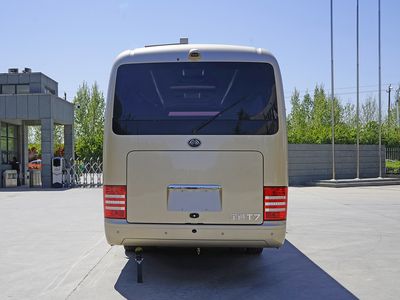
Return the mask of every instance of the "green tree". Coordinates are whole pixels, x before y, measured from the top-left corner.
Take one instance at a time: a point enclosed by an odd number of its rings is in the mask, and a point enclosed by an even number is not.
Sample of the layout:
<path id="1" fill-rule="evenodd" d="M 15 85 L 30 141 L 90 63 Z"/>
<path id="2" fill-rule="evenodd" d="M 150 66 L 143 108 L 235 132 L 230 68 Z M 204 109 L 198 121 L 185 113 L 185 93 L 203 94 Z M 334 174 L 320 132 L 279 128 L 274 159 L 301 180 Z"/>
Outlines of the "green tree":
<path id="1" fill-rule="evenodd" d="M 84 82 L 79 88 L 73 102 L 75 106 L 75 149 L 77 157 L 93 158 L 102 157 L 103 142 L 104 122 L 105 101 L 103 94 L 99 89 L 97 83 L 94 83 L 90 89 L 86 82 Z"/>
<path id="2" fill-rule="evenodd" d="M 29 159 L 36 159 L 40 157 L 41 157 L 41 127 L 39 126 L 28 126 L 28 150 L 30 154 Z"/>
<path id="3" fill-rule="evenodd" d="M 308 92 L 301 99 L 299 93 L 296 89 L 291 98 L 292 110 L 288 117 L 288 139 L 289 143 L 331 143 L 332 130 L 331 127 L 331 111 L 332 103 L 330 97 L 326 95 L 323 86 L 316 85 L 312 98 Z M 340 99 L 334 98 L 335 122 L 335 142 L 345 144 L 356 144 L 357 129 L 356 114 L 354 105 L 349 103 L 342 105 Z M 362 105 L 360 109 L 360 144 L 378 144 L 379 131 L 378 112 L 376 101 L 373 97 L 368 97 Z M 388 147 L 400 146 L 400 126 L 396 125 L 397 113 L 397 107 L 391 107 L 391 114 L 382 123 L 382 143 Z M 400 97 L 400 86 L 396 91 L 395 98 Z"/>
<path id="4" fill-rule="evenodd" d="M 368 97 L 365 101 L 361 106 L 360 119 L 361 124 L 360 133 L 360 144 L 378 144 L 379 138 L 379 131 L 378 112 L 376 100 L 372 97 Z"/>
<path id="5" fill-rule="evenodd" d="M 288 118 L 288 140 L 294 143 L 301 143 L 300 138 L 303 134 L 306 127 L 306 115 L 303 110 L 299 92 L 295 89 L 291 98 L 291 112 Z"/>
<path id="6" fill-rule="evenodd" d="M 331 129 L 330 131 L 331 123 L 331 115 L 330 104 L 327 98 L 323 87 L 318 85 L 314 88 L 313 103 L 313 107 L 311 111 L 310 122 L 310 131 L 313 138 L 313 142 L 318 144 L 329 143 L 331 140 Z"/>
<path id="7" fill-rule="evenodd" d="M 378 113 L 377 104 L 375 98 L 371 97 L 368 97 L 365 102 L 361 105 L 361 110 L 360 119 L 361 123 L 365 126 L 368 123 L 372 121 L 378 122 Z"/>
<path id="8" fill-rule="evenodd" d="M 396 101 L 395 103 L 396 104 L 391 107 L 389 116 L 386 116 L 384 123 L 382 125 L 382 136 L 383 142 L 386 146 L 391 147 L 399 147 L 400 145 L 400 127 L 398 123 L 397 122 L 397 105 Z M 400 91 L 400 87 L 396 90 L 395 97 L 395 101 L 400 98 L 399 97 Z"/>

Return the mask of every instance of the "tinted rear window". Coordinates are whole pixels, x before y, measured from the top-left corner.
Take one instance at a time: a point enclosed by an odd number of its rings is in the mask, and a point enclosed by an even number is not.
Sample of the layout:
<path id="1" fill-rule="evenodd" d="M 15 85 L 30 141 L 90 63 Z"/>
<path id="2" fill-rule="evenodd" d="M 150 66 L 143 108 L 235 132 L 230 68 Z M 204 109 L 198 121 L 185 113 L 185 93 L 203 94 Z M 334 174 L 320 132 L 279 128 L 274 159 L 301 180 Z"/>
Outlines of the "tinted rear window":
<path id="1" fill-rule="evenodd" d="M 115 91 L 113 113 L 113 131 L 120 135 L 188 135 L 192 134 L 205 135 L 258 135 L 273 134 L 278 131 L 278 115 L 275 82 L 273 68 L 270 64 L 262 63 L 227 62 L 177 62 L 175 63 L 159 63 L 131 64 L 123 65 L 118 68 Z"/>

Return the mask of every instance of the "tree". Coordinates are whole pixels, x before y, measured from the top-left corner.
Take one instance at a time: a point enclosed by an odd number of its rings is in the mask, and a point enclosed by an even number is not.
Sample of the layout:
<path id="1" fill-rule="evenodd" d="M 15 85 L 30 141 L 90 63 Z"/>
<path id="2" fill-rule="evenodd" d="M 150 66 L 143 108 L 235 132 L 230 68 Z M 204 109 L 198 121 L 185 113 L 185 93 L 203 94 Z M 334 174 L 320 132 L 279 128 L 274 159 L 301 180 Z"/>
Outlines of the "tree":
<path id="1" fill-rule="evenodd" d="M 393 104 L 393 107 L 391 107 L 389 116 L 386 116 L 385 122 L 383 123 L 382 128 L 383 143 L 387 146 L 390 147 L 399 147 L 400 145 L 400 128 L 397 122 L 397 106 Z M 397 100 L 399 96 L 400 89 L 399 87 L 396 91 L 395 98 Z"/>
<path id="2" fill-rule="evenodd" d="M 361 106 L 360 121 L 361 125 L 360 130 L 360 144 L 378 144 L 379 138 L 379 131 L 378 112 L 376 100 L 372 97 L 368 97 L 365 102 Z"/>
<path id="3" fill-rule="evenodd" d="M 288 139 L 289 143 L 331 143 L 331 99 L 325 93 L 323 86 L 317 84 L 312 98 L 307 91 L 301 100 L 299 92 L 295 89 L 291 98 L 292 110 L 288 117 Z M 349 103 L 342 105 L 340 99 L 334 98 L 335 122 L 335 143 L 350 144 L 356 144 L 357 129 L 356 114 L 354 105 Z M 377 103 L 374 97 L 368 97 L 361 107 L 360 112 L 360 144 L 378 144 L 379 128 Z M 396 125 L 397 113 L 397 107 L 391 107 L 390 117 L 386 117 L 382 124 L 382 143 L 389 147 L 400 146 L 400 126 Z M 396 91 L 395 100 L 400 96 L 400 85 Z"/>
<path id="4" fill-rule="evenodd" d="M 288 139 L 294 143 L 297 143 L 299 138 L 303 133 L 306 126 L 306 115 L 303 110 L 302 105 L 300 98 L 299 92 L 295 89 L 291 98 L 291 105 L 292 109 L 289 115 L 288 120 Z"/>
<path id="5" fill-rule="evenodd" d="M 102 92 L 99 90 L 96 81 L 90 89 L 86 82 L 84 82 L 79 88 L 73 102 L 75 106 L 75 141 L 76 139 L 75 148 L 77 157 L 84 158 L 102 158 L 104 124 L 105 99 Z"/>
<path id="6" fill-rule="evenodd" d="M 330 131 L 331 123 L 331 112 L 329 102 L 327 98 L 323 87 L 317 85 L 314 90 L 313 101 L 313 107 L 311 111 L 310 122 L 310 130 L 315 143 L 321 144 L 325 143 L 329 143 L 331 140 L 331 129 Z M 307 97 L 307 93 L 305 97 Z"/>
<path id="7" fill-rule="evenodd" d="M 28 159 L 31 160 L 37 159 L 41 157 L 41 127 L 39 126 L 28 126 Z"/>
<path id="8" fill-rule="evenodd" d="M 41 126 L 28 126 L 28 147 L 29 159 L 36 159 L 41 157 Z M 53 143 L 54 145 L 54 156 L 62 156 L 64 151 L 64 142 L 63 125 L 59 125 L 55 124 L 54 127 Z"/>
<path id="9" fill-rule="evenodd" d="M 357 131 L 357 124 L 355 106 L 354 104 L 346 103 L 342 108 L 342 113 L 340 118 L 339 123 L 336 127 L 338 132 L 339 139 L 338 142 L 347 144 L 351 144 L 356 143 Z"/>
<path id="10" fill-rule="evenodd" d="M 365 102 L 366 103 L 362 104 L 361 109 L 360 120 L 363 125 L 365 125 L 370 122 L 374 121 L 377 122 L 378 120 L 378 113 L 377 106 L 375 98 L 371 97 L 368 97 Z"/>
<path id="11" fill-rule="evenodd" d="M 326 95 L 322 85 L 317 85 L 314 90 L 313 97 L 307 91 L 301 102 L 300 96 L 297 90 L 295 90 L 291 98 L 292 110 L 288 117 L 288 139 L 290 143 L 329 143 L 331 139 L 331 104 L 330 100 Z M 335 102 L 337 118 L 340 114 L 342 110 L 337 99 L 335 99 Z"/>

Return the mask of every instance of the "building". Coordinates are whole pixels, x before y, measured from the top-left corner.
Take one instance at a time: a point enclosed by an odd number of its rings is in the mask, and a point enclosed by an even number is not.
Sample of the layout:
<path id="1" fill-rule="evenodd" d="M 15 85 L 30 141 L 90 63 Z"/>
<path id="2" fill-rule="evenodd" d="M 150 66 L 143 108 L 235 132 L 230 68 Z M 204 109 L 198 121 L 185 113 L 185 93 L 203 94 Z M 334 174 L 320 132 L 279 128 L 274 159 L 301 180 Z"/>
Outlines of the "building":
<path id="1" fill-rule="evenodd" d="M 28 126 L 41 126 L 42 170 L 42 187 L 51 187 L 51 161 L 54 151 L 54 128 L 55 124 L 64 125 L 64 158 L 68 159 L 73 157 L 74 150 L 73 145 L 73 130 L 74 108 L 73 104 L 58 96 L 58 83 L 41 72 L 32 72 L 30 68 L 26 68 L 21 72 L 14 68 L 8 70 L 8 73 L 0 73 L 0 172 L 1 176 L 0 187 L 3 185 L 3 171 L 12 168 L 10 163 L 15 156 L 20 164 L 20 178 L 22 184 L 27 184 L 26 175 L 28 171 Z"/>

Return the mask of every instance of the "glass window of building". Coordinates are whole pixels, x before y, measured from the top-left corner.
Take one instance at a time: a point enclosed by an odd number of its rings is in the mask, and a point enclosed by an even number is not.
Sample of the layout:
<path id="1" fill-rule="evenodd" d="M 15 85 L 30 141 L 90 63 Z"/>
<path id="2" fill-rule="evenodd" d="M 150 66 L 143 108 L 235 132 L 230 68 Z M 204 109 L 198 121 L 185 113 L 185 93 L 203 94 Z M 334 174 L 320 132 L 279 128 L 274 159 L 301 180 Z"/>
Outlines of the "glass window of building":
<path id="1" fill-rule="evenodd" d="M 7 135 L 7 128 L 5 123 L 1 123 L 0 129 L 1 127 L 0 136 L 2 137 L 6 137 Z"/>
<path id="2" fill-rule="evenodd" d="M 45 92 L 46 94 L 50 94 L 55 95 L 55 90 L 52 89 L 46 86 L 45 87 Z"/>
<path id="3" fill-rule="evenodd" d="M 16 137 L 16 126 L 12 125 L 8 125 L 7 128 L 8 135 L 9 139 L 11 137 Z"/>
<path id="4" fill-rule="evenodd" d="M 28 94 L 30 92 L 29 87 L 29 85 L 27 84 L 21 84 L 16 86 L 17 90 L 17 94 Z"/>
<path id="5" fill-rule="evenodd" d="M 7 164 L 8 160 L 8 152 L 4 150 L 1 150 L 1 163 L 3 164 Z M 6 146 L 6 140 L 2 138 L 1 139 L 1 144 L 5 143 Z M 2 148 L 5 146 L 3 145 L 1 149 L 4 149 L 6 148 Z"/>
<path id="6" fill-rule="evenodd" d="M 11 162 L 14 156 L 17 157 L 17 126 L 11 124 L 5 123 L 1 123 L 0 149 L 1 151 L 1 163 L 3 164 L 7 164 Z"/>
<path id="7" fill-rule="evenodd" d="M 2 85 L 1 93 L 4 94 L 15 94 L 15 85 Z"/>

